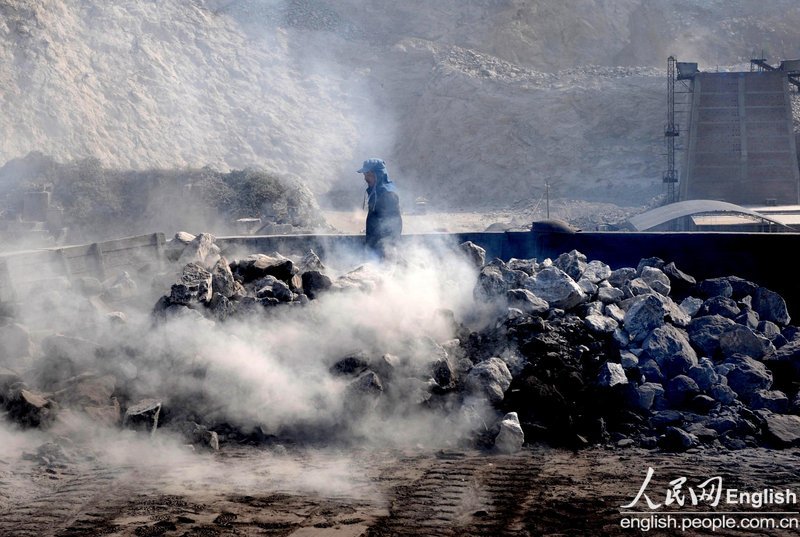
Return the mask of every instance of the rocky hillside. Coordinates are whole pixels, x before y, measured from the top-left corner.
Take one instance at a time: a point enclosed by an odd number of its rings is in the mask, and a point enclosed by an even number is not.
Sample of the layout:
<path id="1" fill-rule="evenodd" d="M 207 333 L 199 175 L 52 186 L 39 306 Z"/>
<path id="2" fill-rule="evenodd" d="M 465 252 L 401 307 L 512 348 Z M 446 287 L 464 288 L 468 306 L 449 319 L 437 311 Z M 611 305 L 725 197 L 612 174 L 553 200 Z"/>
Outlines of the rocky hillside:
<path id="1" fill-rule="evenodd" d="M 82 0 L 0 0 L 0 98 L 5 113 L 0 118 L 0 164 L 38 150 L 61 161 L 95 156 L 107 167 L 136 169 L 211 166 L 221 170 L 259 165 L 272 172 L 297 176 L 315 192 L 358 205 L 362 183 L 353 172 L 364 157 L 382 155 L 407 196 L 424 195 L 441 204 L 500 204 L 540 195 L 545 178 L 551 181 L 555 195 L 639 203 L 660 191 L 665 91 L 664 66 L 667 54 L 701 62 L 701 68 L 738 65 L 761 49 L 770 60 L 800 56 L 796 32 L 800 16 L 793 2 L 715 1 L 573 0 L 552 3 L 505 0 L 373 2 L 308 0 L 123 0 L 111 3 Z"/>

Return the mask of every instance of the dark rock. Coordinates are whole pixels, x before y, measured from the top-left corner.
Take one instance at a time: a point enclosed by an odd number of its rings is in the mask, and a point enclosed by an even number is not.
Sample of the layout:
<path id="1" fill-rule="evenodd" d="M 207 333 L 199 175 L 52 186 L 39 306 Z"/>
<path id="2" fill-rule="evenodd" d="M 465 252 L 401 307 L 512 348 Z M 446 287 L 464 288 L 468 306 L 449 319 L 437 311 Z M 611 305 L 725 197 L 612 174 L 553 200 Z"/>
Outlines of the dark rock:
<path id="1" fill-rule="evenodd" d="M 651 288 L 655 291 L 665 296 L 670 294 L 671 286 L 669 278 L 659 269 L 652 266 L 644 266 L 640 273 L 640 278 Z"/>
<path id="2" fill-rule="evenodd" d="M 208 302 L 212 296 L 212 277 L 211 273 L 198 263 L 190 263 L 184 266 L 183 270 L 178 282 L 172 286 L 169 298 L 171 304 L 188 305 L 198 302 Z"/>
<path id="3" fill-rule="evenodd" d="M 240 277 L 244 283 L 254 281 L 269 275 L 288 283 L 294 274 L 294 265 L 292 261 L 288 259 L 280 257 L 274 257 L 263 254 L 254 254 L 231 264 L 231 268 L 234 275 Z"/>
<path id="4" fill-rule="evenodd" d="M 698 360 L 698 365 L 689 369 L 687 375 L 694 380 L 702 391 L 709 391 L 715 384 L 719 384 L 721 377 L 719 376 L 714 368 L 713 363 L 707 358 L 703 357 Z"/>
<path id="5" fill-rule="evenodd" d="M 617 269 L 612 271 L 607 280 L 613 287 L 620 289 L 631 280 L 638 276 L 636 269 L 628 267 Z"/>
<path id="6" fill-rule="evenodd" d="M 758 286 L 752 282 L 736 276 L 729 276 L 726 278 L 732 289 L 732 298 L 739 300 L 749 295 L 751 296 L 755 293 Z"/>
<path id="7" fill-rule="evenodd" d="M 664 325 L 653 330 L 647 337 L 642 346 L 647 355 L 658 363 L 660 369 L 667 378 L 688 372 L 691 367 L 698 365 L 698 358 L 684 331 L 671 325 Z"/>
<path id="8" fill-rule="evenodd" d="M 658 365 L 654 359 L 647 359 L 639 362 L 639 370 L 647 381 L 647 382 L 658 383 L 662 383 L 665 379 L 660 367 Z"/>
<path id="9" fill-rule="evenodd" d="M 553 263 L 554 266 L 568 275 L 575 281 L 579 280 L 587 266 L 587 259 L 585 255 L 575 250 L 569 251 L 571 252 L 561 254 Z"/>
<path id="10" fill-rule="evenodd" d="M 361 351 L 344 357 L 339 360 L 331 366 L 330 371 L 333 374 L 339 376 L 354 376 L 359 375 L 369 368 L 369 357 L 365 352 Z"/>
<path id="11" fill-rule="evenodd" d="M 747 310 L 742 313 L 733 320 L 737 323 L 747 327 L 753 330 L 757 330 L 759 324 L 759 317 L 756 311 L 751 310 Z"/>
<path id="12" fill-rule="evenodd" d="M 680 308 L 691 317 L 696 316 L 699 312 L 702 306 L 704 301 L 700 299 L 692 297 L 687 297 L 680 303 Z"/>
<path id="13" fill-rule="evenodd" d="M 151 435 L 155 434 L 158 425 L 160 412 L 162 407 L 162 402 L 157 399 L 145 399 L 127 408 L 123 420 L 123 426 L 132 429 L 146 432 Z"/>
<path id="14" fill-rule="evenodd" d="M 594 260 L 588 263 L 581 276 L 594 284 L 598 284 L 602 281 L 607 279 L 611 274 L 611 270 L 609 266 L 598 260 Z"/>
<path id="15" fill-rule="evenodd" d="M 729 405 L 733 403 L 737 398 L 736 393 L 726 384 L 717 384 L 712 386 L 710 390 L 710 394 L 713 398 L 719 402 L 724 405 Z"/>
<path id="16" fill-rule="evenodd" d="M 736 324 L 733 320 L 717 315 L 712 315 L 695 318 L 691 321 L 687 330 L 690 341 L 695 348 L 704 355 L 713 358 L 719 354 L 720 346 L 719 340 L 723 333 Z"/>
<path id="17" fill-rule="evenodd" d="M 707 443 L 712 442 L 718 438 L 719 434 L 713 429 L 707 427 L 701 423 L 694 423 L 686 427 L 686 432 L 693 436 L 703 443 Z M 714 401 L 709 398 L 712 403 L 716 404 Z M 698 396 L 698 398 L 704 397 L 706 396 Z"/>
<path id="18" fill-rule="evenodd" d="M 782 326 L 787 325 L 791 319 L 784 299 L 778 294 L 760 286 L 753 295 L 753 308 L 759 315 L 762 320 L 770 321 Z"/>
<path id="19" fill-rule="evenodd" d="M 735 324 L 722 333 L 719 340 L 721 352 L 723 356 L 730 356 L 736 353 L 744 354 L 758 360 L 767 354 L 773 353 L 775 349 L 771 342 L 763 336 L 757 334 L 748 327 L 739 324 Z"/>
<path id="20" fill-rule="evenodd" d="M 206 268 L 214 251 L 214 244 L 216 239 L 213 235 L 206 233 L 201 233 L 192 239 L 192 241 L 184 247 L 178 259 L 178 264 L 197 264 L 202 267 Z"/>
<path id="21" fill-rule="evenodd" d="M 690 402 L 688 406 L 696 412 L 703 414 L 707 414 L 717 406 L 718 402 L 713 398 L 706 395 L 699 394 L 695 396 Z"/>
<path id="22" fill-rule="evenodd" d="M 728 386 L 743 400 L 748 402 L 756 391 L 763 390 L 768 390 L 772 384 L 772 374 L 763 363 L 759 362 L 745 355 L 739 354 L 734 354 L 723 363 L 731 367 L 726 376 L 728 381 Z"/>
<path id="23" fill-rule="evenodd" d="M 312 271 L 312 270 L 321 272 L 325 270 L 325 266 L 324 265 L 317 254 L 315 253 L 313 249 L 309 249 L 303 257 L 300 262 L 298 268 L 302 274 L 302 272 Z"/>
<path id="24" fill-rule="evenodd" d="M 659 270 L 663 268 L 665 264 L 664 260 L 658 257 L 642 258 L 637 265 L 636 272 L 640 277 L 646 268 L 655 268 Z"/>
<path id="25" fill-rule="evenodd" d="M 789 406 L 789 399 L 783 392 L 775 390 L 757 390 L 751 397 L 749 402 L 751 409 L 766 409 L 776 413 L 782 414 L 788 412 Z"/>
<path id="26" fill-rule="evenodd" d="M 678 269 L 674 262 L 670 262 L 662 268 L 662 270 L 670 280 L 671 286 L 676 292 L 682 294 L 687 293 L 695 287 L 696 283 L 696 279 Z"/>
<path id="27" fill-rule="evenodd" d="M 735 301 L 729 298 L 721 296 L 712 296 L 705 301 L 698 314 L 703 316 L 712 315 L 720 315 L 727 318 L 732 319 L 736 318 L 741 312 Z"/>
<path id="28" fill-rule="evenodd" d="M 646 337 L 652 330 L 663 325 L 665 314 L 661 301 L 656 297 L 651 294 L 635 299 L 625 313 L 624 324 L 625 329 L 636 341 L 640 341 Z"/>
<path id="29" fill-rule="evenodd" d="M 644 411 L 648 411 L 659 407 L 658 401 L 664 398 L 665 391 L 662 384 L 647 382 L 630 389 L 628 399 L 631 407 Z"/>
<path id="30" fill-rule="evenodd" d="M 800 417 L 792 415 L 784 415 L 772 414 L 766 417 L 766 431 L 771 440 L 775 443 L 776 447 L 793 447 L 800 446 Z"/>
<path id="31" fill-rule="evenodd" d="M 207 310 L 215 320 L 224 321 L 236 312 L 236 306 L 227 298 L 221 294 L 216 294 L 207 305 Z"/>
<path id="32" fill-rule="evenodd" d="M 650 422 L 653 427 L 657 429 L 661 429 L 667 426 L 683 424 L 684 418 L 684 414 L 676 410 L 662 410 L 657 412 L 650 418 Z"/>
<path id="33" fill-rule="evenodd" d="M 727 278 L 712 278 L 701 281 L 698 286 L 698 290 L 701 295 L 707 298 L 718 296 L 729 298 L 731 297 L 733 292 L 731 284 L 728 282 Z"/>
<path id="34" fill-rule="evenodd" d="M 623 291 L 614 287 L 599 287 L 597 294 L 598 300 L 606 304 L 617 304 L 623 300 L 625 295 Z"/>
<path id="35" fill-rule="evenodd" d="M 319 294 L 332 287 L 332 282 L 330 278 L 318 271 L 313 270 L 302 273 L 302 287 L 305 295 L 307 295 L 312 300 L 317 298 Z"/>
<path id="36" fill-rule="evenodd" d="M 781 334 L 780 328 L 774 323 L 770 321 L 760 321 L 756 329 L 763 335 L 769 339 L 770 341 L 774 341 L 776 337 L 780 336 Z"/>
<path id="37" fill-rule="evenodd" d="M 686 375 L 678 375 L 668 381 L 665 388 L 665 395 L 669 403 L 673 406 L 678 408 L 684 406 L 701 392 L 696 382 Z"/>
<path id="38" fill-rule="evenodd" d="M 645 295 L 654 293 L 653 289 L 646 281 L 638 277 L 631 280 L 622 287 L 626 297 L 632 297 Z"/>
<path id="39" fill-rule="evenodd" d="M 667 427 L 664 435 L 659 440 L 659 446 L 666 451 L 680 452 L 685 451 L 697 444 L 697 438 L 683 430 L 677 427 Z"/>
<path id="40" fill-rule="evenodd" d="M 5 407 L 11 420 L 23 427 L 33 427 L 40 428 L 45 427 L 52 423 L 55 418 L 57 410 L 57 406 L 52 400 L 48 399 L 43 395 L 24 388 L 12 389 L 7 398 L 5 403 Z"/>

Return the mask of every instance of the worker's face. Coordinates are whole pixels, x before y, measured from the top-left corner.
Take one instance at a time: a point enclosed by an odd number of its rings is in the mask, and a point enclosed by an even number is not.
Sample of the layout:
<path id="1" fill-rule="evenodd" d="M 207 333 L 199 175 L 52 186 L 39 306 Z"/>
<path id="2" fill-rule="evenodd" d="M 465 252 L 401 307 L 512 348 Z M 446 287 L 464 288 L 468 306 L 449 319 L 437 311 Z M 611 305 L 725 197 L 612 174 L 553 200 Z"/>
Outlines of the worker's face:
<path id="1" fill-rule="evenodd" d="M 370 171 L 364 173 L 364 178 L 369 187 L 373 187 L 375 185 L 376 181 L 376 176 L 375 172 Z"/>

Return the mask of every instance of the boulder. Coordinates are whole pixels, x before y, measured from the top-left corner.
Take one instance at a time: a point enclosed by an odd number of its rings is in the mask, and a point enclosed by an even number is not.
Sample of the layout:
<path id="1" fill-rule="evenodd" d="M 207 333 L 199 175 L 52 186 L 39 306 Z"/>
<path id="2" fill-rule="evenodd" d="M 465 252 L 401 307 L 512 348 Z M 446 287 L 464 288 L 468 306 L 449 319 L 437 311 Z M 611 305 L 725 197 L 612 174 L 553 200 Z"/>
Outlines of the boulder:
<path id="1" fill-rule="evenodd" d="M 618 322 L 611 317 L 607 317 L 601 314 L 590 314 L 585 317 L 584 324 L 588 330 L 594 334 L 602 335 L 605 334 L 613 334 L 618 327 Z"/>
<path id="2" fill-rule="evenodd" d="M 169 298 L 170 304 L 187 305 L 197 302 L 207 302 L 211 299 L 213 290 L 211 273 L 197 263 L 190 263 L 184 266 L 183 270 L 178 282 L 172 286 Z"/>
<path id="3" fill-rule="evenodd" d="M 459 250 L 463 253 L 473 266 L 479 269 L 484 266 L 486 257 L 486 250 L 470 241 L 467 241 L 462 243 L 458 246 Z"/>
<path id="4" fill-rule="evenodd" d="M 658 383 L 646 382 L 636 387 L 631 393 L 632 396 L 629 402 L 633 407 L 642 411 L 649 411 L 660 406 L 659 402 L 664 399 L 665 391 L 662 385 Z"/>
<path id="5" fill-rule="evenodd" d="M 620 353 L 620 364 L 625 370 L 630 369 L 637 368 L 639 365 L 639 358 L 633 353 L 629 351 L 622 350 Z"/>
<path id="6" fill-rule="evenodd" d="M 576 250 L 569 251 L 571 252 L 561 254 L 553 263 L 555 267 L 561 270 L 576 281 L 580 279 L 588 264 L 586 256 Z"/>
<path id="7" fill-rule="evenodd" d="M 631 280 L 622 287 L 626 297 L 632 297 L 650 294 L 654 293 L 654 291 L 646 281 L 639 277 L 638 277 Z"/>
<path id="8" fill-rule="evenodd" d="M 671 287 L 676 293 L 683 294 L 690 292 L 696 285 L 696 279 L 678 269 L 674 262 L 670 262 L 661 269 L 670 281 Z"/>
<path id="9" fill-rule="evenodd" d="M 614 320 L 619 324 L 622 324 L 624 321 L 625 313 L 620 307 L 615 304 L 606 304 L 603 310 L 603 314 L 608 317 Z"/>
<path id="10" fill-rule="evenodd" d="M 688 372 L 692 367 L 698 365 L 698 358 L 684 331 L 671 325 L 664 325 L 653 330 L 647 337 L 642 346 L 647 355 L 658 363 L 659 367 L 667 378 Z"/>
<path id="11" fill-rule="evenodd" d="M 734 324 L 721 334 L 719 341 L 721 353 L 726 357 L 737 353 L 743 354 L 759 360 L 767 354 L 773 353 L 775 349 L 769 339 L 756 333 L 748 327 L 738 324 Z"/>
<path id="12" fill-rule="evenodd" d="M 93 422 L 111 426 L 119 425 L 121 416 L 119 403 L 113 395 L 116 387 L 116 380 L 114 376 L 108 375 L 83 374 L 62 381 L 58 383 L 52 397 L 58 403 L 60 407 L 77 410 L 87 415 Z"/>
<path id="13" fill-rule="evenodd" d="M 595 297 L 598 291 L 598 286 L 594 283 L 587 279 L 583 277 L 576 282 L 579 288 L 589 297 Z"/>
<path id="14" fill-rule="evenodd" d="M 292 261 L 284 257 L 272 256 L 261 254 L 255 254 L 246 257 L 231 264 L 232 273 L 246 283 L 259 279 L 269 275 L 288 283 L 294 274 L 294 265 Z"/>
<path id="15" fill-rule="evenodd" d="M 718 296 L 729 298 L 731 297 L 733 293 L 731 284 L 728 282 L 727 278 L 712 278 L 701 281 L 698 287 L 698 292 L 703 296 L 707 298 Z"/>
<path id="16" fill-rule="evenodd" d="M 662 271 L 657 268 L 650 266 L 645 266 L 641 269 L 640 277 L 650 288 L 664 296 L 669 295 L 671 288 L 670 280 Z"/>
<path id="17" fill-rule="evenodd" d="M 636 269 L 628 267 L 613 270 L 606 280 L 613 286 L 620 289 L 631 280 L 637 277 Z"/>
<path id="18" fill-rule="evenodd" d="M 789 399 L 783 392 L 775 390 L 756 390 L 749 400 L 750 408 L 755 409 L 766 409 L 776 413 L 782 414 L 788 412 L 789 408 Z"/>
<path id="19" fill-rule="evenodd" d="M 737 394 L 726 384 L 714 384 L 709 391 L 710 395 L 717 401 L 725 405 L 731 405 L 737 398 Z"/>
<path id="20" fill-rule="evenodd" d="M 465 380 L 465 387 L 468 392 L 473 395 L 486 397 L 491 403 L 496 404 L 500 403 L 504 398 L 504 394 L 511 384 L 512 376 L 506 364 L 500 358 L 492 357 L 487 360 L 476 364 L 468 373 Z"/>
<path id="21" fill-rule="evenodd" d="M 698 314 L 704 302 L 703 300 L 693 297 L 687 297 L 681 302 L 680 307 L 688 316 L 693 317 Z"/>
<path id="22" fill-rule="evenodd" d="M 752 306 L 762 320 L 770 321 L 782 326 L 788 325 L 791 319 L 784 299 L 779 294 L 760 286 L 753 295 Z"/>
<path id="23" fill-rule="evenodd" d="M 741 312 L 735 301 L 730 298 L 719 296 L 712 296 L 704 302 L 700 310 L 699 315 L 703 316 L 712 315 L 719 315 L 731 319 L 735 319 Z"/>
<path id="24" fill-rule="evenodd" d="M 236 305 L 230 300 L 221 294 L 217 294 L 206 304 L 207 312 L 212 316 L 214 320 L 221 321 L 225 321 L 236 312 Z"/>
<path id="25" fill-rule="evenodd" d="M 665 379 L 664 375 L 656 361 L 650 358 L 643 359 L 645 360 L 640 359 L 639 365 L 639 369 L 642 375 L 646 380 L 647 382 L 658 383 L 662 383 Z"/>
<path id="26" fill-rule="evenodd" d="M 698 443 L 697 438 L 684 430 L 680 428 L 672 426 L 667 427 L 663 436 L 659 438 L 659 446 L 666 451 L 681 452 L 689 449 Z"/>
<path id="27" fill-rule="evenodd" d="M 311 299 L 316 299 L 323 292 L 331 288 L 333 283 L 329 277 L 316 270 L 312 270 L 302 273 L 302 288 L 305 295 L 306 295 Z"/>
<path id="28" fill-rule="evenodd" d="M 158 426 L 160 411 L 161 413 L 162 403 L 159 399 L 144 399 L 127 408 L 123 420 L 123 426 L 127 428 L 146 432 L 151 435 L 154 435 Z"/>
<path id="29" fill-rule="evenodd" d="M 373 410 L 378 404 L 383 394 L 384 390 L 383 384 L 379 376 L 374 372 L 370 370 L 366 370 L 348 384 L 345 391 L 345 403 L 344 408 L 347 413 L 354 416 L 360 416 L 365 411 Z"/>
<path id="30" fill-rule="evenodd" d="M 524 259 L 512 258 L 505 264 L 510 270 L 523 272 L 529 276 L 533 276 L 536 272 L 538 270 L 538 266 L 535 259 Z"/>
<path id="31" fill-rule="evenodd" d="M 214 244 L 216 239 L 214 235 L 207 233 L 201 233 L 194 238 L 190 243 L 186 245 L 178 259 L 178 263 L 183 264 L 195 263 L 205 268 L 210 268 L 216 262 Z M 214 263 L 209 263 L 212 259 Z"/>
<path id="32" fill-rule="evenodd" d="M 696 396 L 700 394 L 700 389 L 695 381 L 686 375 L 678 375 L 668 381 L 665 387 L 665 395 L 668 402 L 674 407 L 680 408 L 685 406 Z"/>
<path id="33" fill-rule="evenodd" d="M 777 337 L 781 335 L 780 328 L 774 323 L 770 321 L 765 321 L 761 320 L 757 325 L 756 330 L 766 337 L 771 341 L 774 341 Z"/>
<path id="34" fill-rule="evenodd" d="M 598 284 L 602 281 L 610 277 L 611 273 L 610 267 L 604 263 L 598 260 L 593 260 L 587 264 L 581 276 L 594 284 Z"/>
<path id="35" fill-rule="evenodd" d="M 771 414 L 765 418 L 767 434 L 777 447 L 793 447 L 800 446 L 800 416 Z"/>
<path id="36" fill-rule="evenodd" d="M 628 381 L 623 368 L 621 364 L 610 362 L 605 362 L 600 368 L 597 379 L 597 384 L 602 387 L 609 388 L 620 385 L 626 385 Z"/>
<path id="37" fill-rule="evenodd" d="M 637 265 L 636 270 L 637 275 L 641 276 L 645 268 L 654 268 L 659 269 L 663 268 L 665 264 L 664 260 L 658 257 L 642 258 Z"/>
<path id="38" fill-rule="evenodd" d="M 225 257 L 221 257 L 214 266 L 211 271 L 212 281 L 212 292 L 229 299 L 237 293 L 237 286 L 227 260 Z"/>
<path id="39" fill-rule="evenodd" d="M 528 314 L 537 315 L 545 313 L 549 310 L 549 304 L 544 300 L 540 298 L 530 291 L 526 289 L 512 289 L 506 292 L 509 307 L 516 308 Z"/>
<path id="40" fill-rule="evenodd" d="M 771 373 L 764 364 L 742 354 L 734 354 L 725 361 L 724 365 L 728 366 L 728 371 L 726 375 L 728 385 L 744 402 L 749 402 L 756 391 L 763 390 L 767 390 L 771 387 L 773 378 Z"/>
<path id="41" fill-rule="evenodd" d="M 22 427 L 32 427 L 41 428 L 50 425 L 56 417 L 57 405 L 51 400 L 39 393 L 23 388 L 20 388 L 11 390 L 5 402 L 5 408 L 10 419 Z"/>
<path id="42" fill-rule="evenodd" d="M 529 278 L 525 283 L 525 287 L 531 291 L 537 296 L 547 301 L 550 307 L 568 310 L 586 301 L 587 296 L 571 277 L 561 270 L 555 267 L 549 267 L 541 270 L 534 276 Z"/>
<path id="43" fill-rule="evenodd" d="M 707 357 L 703 357 L 698 360 L 698 365 L 689 369 L 687 375 L 695 381 L 700 389 L 704 391 L 710 390 L 715 384 L 720 384 L 721 378 L 716 371 L 712 362 Z"/>
<path id="44" fill-rule="evenodd" d="M 305 253 L 299 264 L 299 269 L 301 273 L 303 272 L 315 270 L 320 272 L 326 270 L 324 265 L 317 254 L 315 253 L 313 249 L 309 249 L 309 251 Z"/>
<path id="45" fill-rule="evenodd" d="M 687 330 L 690 341 L 695 348 L 704 355 L 713 358 L 719 354 L 720 350 L 720 336 L 736 324 L 733 320 L 717 315 L 695 317 L 690 323 Z"/>
<path id="46" fill-rule="evenodd" d="M 623 291 L 614 287 L 599 287 L 597 294 L 598 299 L 604 303 L 609 304 L 617 304 L 623 300 L 625 296 Z"/>
<path id="47" fill-rule="evenodd" d="M 740 315 L 734 318 L 734 321 L 738 324 L 745 326 L 753 330 L 757 330 L 760 323 L 759 315 L 753 310 L 744 310 Z"/>
<path id="48" fill-rule="evenodd" d="M 757 285 L 752 282 L 736 276 L 729 276 L 726 278 L 732 289 L 732 299 L 739 300 L 745 297 L 754 295 L 758 287 Z"/>
<path id="49" fill-rule="evenodd" d="M 624 325 L 625 329 L 636 341 L 640 341 L 646 337 L 652 330 L 664 324 L 665 313 L 661 302 L 656 296 L 650 295 L 645 295 L 634 300 L 627 309 L 624 319 Z"/>
<path id="50" fill-rule="evenodd" d="M 524 435 L 516 412 L 510 412 L 505 415 L 499 423 L 499 432 L 495 438 L 494 443 L 494 447 L 499 453 L 510 454 L 518 452 L 522 447 L 524 443 Z"/>

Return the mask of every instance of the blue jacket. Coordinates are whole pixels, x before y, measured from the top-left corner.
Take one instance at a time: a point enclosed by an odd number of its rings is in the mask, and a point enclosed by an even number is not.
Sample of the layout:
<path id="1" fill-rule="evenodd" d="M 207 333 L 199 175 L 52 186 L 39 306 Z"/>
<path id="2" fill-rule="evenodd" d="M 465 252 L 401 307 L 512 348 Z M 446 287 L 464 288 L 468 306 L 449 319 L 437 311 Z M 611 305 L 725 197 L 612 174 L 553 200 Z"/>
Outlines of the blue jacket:
<path id="1" fill-rule="evenodd" d="M 368 247 L 375 248 L 380 246 L 380 241 L 399 236 L 402 231 L 402 219 L 396 186 L 388 177 L 384 160 L 379 159 L 368 159 L 358 172 L 363 173 L 371 171 L 377 176 L 375 185 L 366 189 L 368 212 L 366 223 L 366 242 Z"/>

